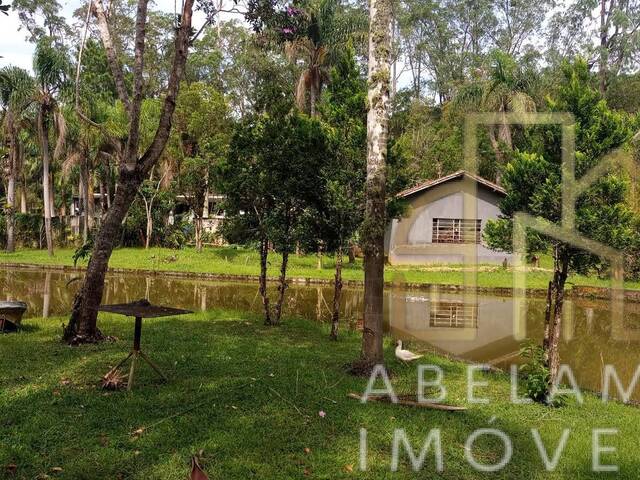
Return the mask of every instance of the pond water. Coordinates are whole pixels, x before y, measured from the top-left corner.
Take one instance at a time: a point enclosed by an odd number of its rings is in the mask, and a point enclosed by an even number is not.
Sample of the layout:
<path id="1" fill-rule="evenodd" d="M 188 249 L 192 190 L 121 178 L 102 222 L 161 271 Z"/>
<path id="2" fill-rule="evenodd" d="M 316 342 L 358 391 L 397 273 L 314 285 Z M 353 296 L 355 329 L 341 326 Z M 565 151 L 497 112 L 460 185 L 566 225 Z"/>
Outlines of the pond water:
<path id="1" fill-rule="evenodd" d="M 518 351 L 528 338 L 540 342 L 543 331 L 545 299 L 535 298 L 525 299 L 523 321 L 514 321 L 514 304 L 521 305 L 512 298 L 484 294 L 472 295 L 445 292 L 434 286 L 427 290 L 389 289 L 385 291 L 385 323 L 387 331 L 395 337 L 409 340 L 412 350 L 429 349 L 467 360 L 492 364 L 503 368 L 519 362 Z M 562 334 L 561 360 L 572 367 L 578 381 L 585 389 L 600 391 L 602 365 L 614 364 L 622 380 L 627 386 L 640 360 L 640 303 L 626 303 L 622 322 L 613 320 L 608 301 L 575 299 L 567 301 Z M 222 308 L 260 312 L 261 306 L 257 283 L 216 281 L 130 274 L 111 274 L 107 279 L 103 303 L 122 303 L 147 298 L 154 303 L 195 310 Z M 0 300 L 24 300 L 29 306 L 25 318 L 62 316 L 68 314 L 80 281 L 72 281 L 80 274 L 55 271 L 7 270 L 0 271 Z M 333 290 L 331 286 L 292 285 L 287 292 L 285 314 L 299 316 L 315 321 L 329 321 Z M 361 324 L 363 308 L 363 290 L 358 288 L 344 288 L 342 302 L 342 328 L 358 328 Z M 637 388 L 633 399 L 640 400 Z"/>

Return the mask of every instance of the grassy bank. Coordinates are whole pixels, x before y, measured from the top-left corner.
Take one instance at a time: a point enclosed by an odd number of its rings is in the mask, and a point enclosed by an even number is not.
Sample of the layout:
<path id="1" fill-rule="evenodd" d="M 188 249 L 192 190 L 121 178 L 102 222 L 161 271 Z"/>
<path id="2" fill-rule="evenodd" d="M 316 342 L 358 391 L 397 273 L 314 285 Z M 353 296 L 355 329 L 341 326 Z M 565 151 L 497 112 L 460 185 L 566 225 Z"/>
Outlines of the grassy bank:
<path id="1" fill-rule="evenodd" d="M 205 249 L 201 254 L 190 248 L 175 250 L 156 248 L 147 249 L 127 248 L 115 250 L 110 262 L 110 267 L 119 268 L 220 274 L 229 275 L 257 275 L 259 271 L 259 257 L 256 251 L 242 248 L 221 247 Z M 413 267 L 387 266 L 384 277 L 388 281 L 401 280 L 412 283 L 460 285 L 464 282 L 463 267 L 454 265 L 433 265 L 419 268 Z M 73 249 L 59 249 L 51 259 L 44 250 L 20 250 L 12 254 L 0 253 L 0 264 L 18 263 L 44 265 L 73 265 Z M 293 277 L 333 280 L 335 262 L 331 257 L 324 257 L 322 270 L 317 268 L 317 257 L 313 255 L 291 255 L 289 263 L 288 276 Z M 478 283 L 480 287 L 512 287 L 513 278 L 512 271 L 498 266 L 479 266 Z M 550 259 L 543 257 L 542 268 L 527 273 L 527 284 L 529 288 L 546 288 L 550 277 Z M 354 265 L 345 264 L 343 275 L 346 280 L 363 280 L 362 262 L 359 258 Z M 578 285 L 609 286 L 608 280 L 576 275 L 570 278 L 568 283 Z M 279 256 L 271 253 L 270 258 L 269 274 L 275 278 L 279 273 Z M 626 286 L 630 289 L 640 289 L 640 282 L 627 282 Z"/>
<path id="2" fill-rule="evenodd" d="M 621 433 L 604 441 L 619 448 L 617 454 L 604 454 L 602 461 L 618 463 L 621 471 L 617 478 L 638 478 L 637 439 L 640 435 L 637 408 L 603 403 L 588 395 L 585 404 L 553 409 L 535 405 L 510 405 L 507 377 L 494 374 L 486 377 L 490 386 L 477 392 L 492 399 L 489 405 L 470 405 L 467 412 L 449 413 L 376 403 L 362 404 L 345 396 L 350 392 L 363 392 L 367 381 L 344 374 L 343 366 L 357 355 L 360 340 L 358 333 L 345 333 L 338 343 L 328 342 L 326 326 L 291 318 L 280 328 L 265 328 L 258 317 L 227 311 L 216 311 L 177 318 L 147 321 L 143 331 L 143 347 L 171 377 L 168 384 L 157 383 L 148 367 L 141 368 L 134 393 L 102 391 L 97 384 L 100 376 L 130 348 L 133 327 L 128 319 L 106 315 L 101 317 L 101 329 L 119 340 L 94 346 L 68 347 L 58 342 L 62 319 L 28 320 L 22 333 L 0 336 L 3 367 L 0 379 L 0 478 L 131 479 L 185 480 L 191 454 L 204 450 L 204 467 L 212 479 L 347 479 L 416 478 L 471 479 L 487 477 L 473 470 L 464 458 L 464 442 L 475 429 L 491 427 L 504 431 L 514 443 L 514 457 L 504 470 L 490 477 L 505 479 L 553 479 L 600 478 L 601 474 L 591 474 L 591 427 L 617 428 Z M 445 471 L 436 476 L 430 454 L 424 470 L 414 474 L 407 456 L 403 454 L 398 473 L 390 473 L 391 441 L 396 428 L 405 428 L 417 454 L 430 428 L 441 428 Z M 423 360 L 443 367 L 449 403 L 465 405 L 465 365 L 429 356 Z M 572 432 L 556 472 L 546 474 L 529 429 L 538 427 L 550 456 L 564 428 L 570 428 Z M 397 393 L 416 393 L 416 367 L 399 364 L 387 344 L 388 364 L 394 373 L 392 381 Z M 496 462 L 501 455 L 500 443 L 480 440 L 473 451 L 479 462 Z M 369 471 L 359 472 L 359 429 L 368 429 Z M 16 472 L 10 477 L 8 467 Z"/>

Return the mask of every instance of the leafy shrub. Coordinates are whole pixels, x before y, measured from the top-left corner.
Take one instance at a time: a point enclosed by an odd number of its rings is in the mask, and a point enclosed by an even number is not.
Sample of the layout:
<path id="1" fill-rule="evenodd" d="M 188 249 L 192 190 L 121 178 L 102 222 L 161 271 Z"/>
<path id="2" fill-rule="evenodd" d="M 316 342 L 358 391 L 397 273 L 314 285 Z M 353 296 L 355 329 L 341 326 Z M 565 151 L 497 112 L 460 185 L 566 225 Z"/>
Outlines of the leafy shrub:
<path id="1" fill-rule="evenodd" d="M 525 363 L 520 368 L 520 372 L 524 375 L 525 385 L 527 396 L 536 402 L 541 403 L 547 403 L 550 380 L 550 373 L 544 362 L 544 351 L 542 347 L 531 342 L 525 345 L 521 350 L 520 354 L 523 359 L 525 359 Z"/>
<path id="2" fill-rule="evenodd" d="M 15 238 L 18 243 L 25 247 L 34 247 L 36 248 L 40 246 L 41 236 L 43 232 L 43 219 L 41 214 L 37 213 L 15 213 Z"/>

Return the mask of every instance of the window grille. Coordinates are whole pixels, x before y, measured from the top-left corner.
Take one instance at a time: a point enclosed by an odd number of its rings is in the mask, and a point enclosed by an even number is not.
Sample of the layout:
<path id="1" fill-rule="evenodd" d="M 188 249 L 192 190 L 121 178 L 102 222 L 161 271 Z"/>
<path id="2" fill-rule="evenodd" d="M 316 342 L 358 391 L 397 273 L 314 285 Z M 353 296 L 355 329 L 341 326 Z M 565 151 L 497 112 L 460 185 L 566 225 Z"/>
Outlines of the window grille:
<path id="1" fill-rule="evenodd" d="M 453 243 L 458 244 L 471 243 L 480 244 L 482 234 L 481 223 L 481 219 L 460 219 L 434 218 L 433 222 L 432 243 Z"/>
<path id="2" fill-rule="evenodd" d="M 473 305 L 456 302 L 434 302 L 431 304 L 430 327 L 451 328 L 477 328 L 477 319 L 478 309 L 477 305 Z"/>

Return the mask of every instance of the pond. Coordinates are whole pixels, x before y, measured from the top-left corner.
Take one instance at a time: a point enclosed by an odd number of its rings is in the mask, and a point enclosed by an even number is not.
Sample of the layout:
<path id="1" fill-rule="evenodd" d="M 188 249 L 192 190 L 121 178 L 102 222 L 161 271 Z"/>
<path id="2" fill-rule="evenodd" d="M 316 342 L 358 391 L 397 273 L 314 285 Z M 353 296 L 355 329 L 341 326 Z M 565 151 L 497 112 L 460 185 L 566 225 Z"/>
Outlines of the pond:
<path id="1" fill-rule="evenodd" d="M 385 323 L 387 331 L 395 337 L 409 340 L 412 350 L 429 349 L 458 358 L 503 367 L 519 362 L 519 350 L 528 338 L 540 342 L 543 332 L 545 299 L 530 298 L 524 303 L 525 313 L 522 321 L 514 320 L 514 298 L 486 294 L 468 295 L 447 292 L 434 286 L 428 289 L 418 290 L 396 288 L 385 290 Z M 623 323 L 612 320 L 608 302 L 574 298 L 567 302 L 563 326 L 561 361 L 570 365 L 583 388 L 600 391 L 602 365 L 613 364 L 627 386 L 640 360 L 640 303 L 626 303 Z M 217 281 L 131 274 L 112 274 L 107 277 L 104 303 L 122 303 L 147 298 L 154 303 L 195 310 L 222 308 L 258 312 L 262 309 L 257 283 Z M 0 274 L 0 300 L 23 300 L 29 305 L 25 318 L 62 316 L 69 313 L 75 292 L 79 287 L 78 274 L 58 271 L 10 270 L 5 268 Z M 331 286 L 292 285 L 287 292 L 285 314 L 299 316 L 315 321 L 329 321 L 333 290 Z M 342 300 L 342 327 L 354 329 L 361 327 L 363 307 L 363 290 L 359 288 L 345 288 Z M 634 400 L 640 400 L 640 392 L 636 390 Z"/>

